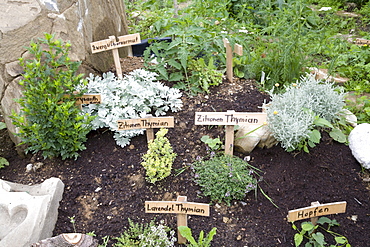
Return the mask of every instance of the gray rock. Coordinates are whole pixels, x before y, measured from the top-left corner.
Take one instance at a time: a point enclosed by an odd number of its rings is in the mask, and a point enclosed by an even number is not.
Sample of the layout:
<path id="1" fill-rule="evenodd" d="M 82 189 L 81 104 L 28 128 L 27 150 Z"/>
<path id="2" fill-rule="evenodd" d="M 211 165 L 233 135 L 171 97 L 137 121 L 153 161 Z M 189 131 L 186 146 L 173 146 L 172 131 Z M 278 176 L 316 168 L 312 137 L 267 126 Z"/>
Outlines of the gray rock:
<path id="1" fill-rule="evenodd" d="M 257 146 L 261 148 L 270 148 L 276 144 L 277 142 L 275 138 L 272 135 L 267 125 L 266 125 L 254 131 L 253 131 L 257 127 L 253 126 L 240 126 L 235 135 L 235 139 L 234 144 L 237 151 L 244 153 L 249 153 Z M 253 132 L 249 134 L 247 133 L 251 132 L 252 130 Z"/>
<path id="2" fill-rule="evenodd" d="M 356 126 L 351 132 L 348 139 L 349 139 L 349 146 L 351 150 L 353 155 L 356 159 L 364 168 L 369 169 L 370 169 L 370 151 L 369 153 L 370 147 L 370 124 L 368 123 L 364 123 Z"/>
<path id="3" fill-rule="evenodd" d="M 43 37 L 45 32 L 55 34 L 55 37 L 71 43 L 71 50 L 69 55 L 72 60 L 81 61 L 80 73 L 88 74 L 94 71 L 107 71 L 113 63 L 113 58 L 112 53 L 108 51 L 97 54 L 91 54 L 90 42 L 106 39 L 111 35 L 120 36 L 127 34 L 127 23 L 126 23 L 124 2 L 121 0 L 113 0 L 109 1 L 101 0 L 67 0 L 63 1 L 49 0 L 28 0 L 26 1 L 0 1 L 0 9 L 4 10 L 0 16 L 0 95 L 0 111 L 3 116 L 12 140 L 16 144 L 20 144 L 20 139 L 12 134 L 18 133 L 10 118 L 12 111 L 18 113 L 20 109 L 13 99 L 18 98 L 22 95 L 22 89 L 18 84 L 23 69 L 18 64 L 19 57 L 30 57 L 25 47 L 29 46 L 31 40 Z M 127 55 L 127 48 L 121 48 L 119 50 L 121 58 Z"/>
<path id="4" fill-rule="evenodd" d="M 57 220 L 59 203 L 63 195 L 64 185 L 60 179 L 56 178 L 51 178 L 46 180 L 41 184 L 31 186 L 14 183 L 3 180 L 0 180 L 0 217 L 1 221 L 0 228 L 0 247 L 7 247 L 11 246 L 24 247 L 29 247 L 31 244 L 43 239 L 51 237 Z"/>

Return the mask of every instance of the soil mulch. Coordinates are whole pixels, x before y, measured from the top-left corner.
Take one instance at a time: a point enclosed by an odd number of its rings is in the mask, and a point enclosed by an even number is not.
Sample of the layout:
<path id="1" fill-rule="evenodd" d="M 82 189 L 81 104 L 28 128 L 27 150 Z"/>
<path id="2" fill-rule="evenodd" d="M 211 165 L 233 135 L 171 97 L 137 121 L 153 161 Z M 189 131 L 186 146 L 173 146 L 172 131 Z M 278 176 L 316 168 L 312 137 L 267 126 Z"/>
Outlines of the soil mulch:
<path id="1" fill-rule="evenodd" d="M 176 216 L 172 214 L 145 214 L 144 201 L 176 200 L 179 195 L 185 196 L 192 202 L 211 203 L 208 197 L 199 197 L 201 190 L 193 181 L 193 175 L 190 169 L 185 169 L 179 176 L 176 172 L 187 167 L 199 156 L 207 156 L 206 145 L 199 140 L 204 134 L 215 138 L 219 136 L 224 141 L 224 128 L 216 126 L 194 126 L 194 114 L 198 111 L 222 111 L 233 110 L 241 112 L 250 112 L 261 111 L 260 107 L 264 100 L 269 100 L 269 96 L 259 91 L 251 80 L 236 80 L 232 83 L 224 81 L 222 85 L 212 88 L 211 93 L 207 95 L 191 97 L 183 95 L 184 108 L 181 112 L 167 114 L 175 117 L 175 128 L 169 130 L 167 135 L 174 150 L 178 155 L 174 164 L 172 175 L 163 181 L 153 185 L 145 182 L 145 171 L 140 164 L 142 155 L 147 151 L 146 136 L 133 137 L 130 147 L 121 148 L 116 145 L 111 130 L 101 129 L 89 133 L 86 148 L 77 160 L 45 159 L 38 155 L 29 155 L 23 159 L 18 156 L 6 130 L 0 130 L 0 156 L 5 157 L 10 162 L 10 166 L 0 170 L 0 178 L 17 183 L 30 184 L 40 183 L 51 177 L 58 177 L 65 183 L 64 196 L 60 204 L 58 220 L 53 235 L 74 231 L 69 218 L 75 216 L 77 232 L 85 233 L 94 231 L 98 240 L 105 236 L 118 237 L 128 225 L 128 217 L 135 222 L 149 223 L 151 219 L 164 220 L 167 225 L 174 229 L 176 225 Z M 259 191 L 256 198 L 254 193 L 249 193 L 243 201 L 233 201 L 232 205 L 216 204 L 211 205 L 210 217 L 188 216 L 188 223 L 197 237 L 201 230 L 208 232 L 214 227 L 218 228 L 211 246 L 246 246 L 251 247 L 294 246 L 293 239 L 295 232 L 285 218 L 289 210 L 310 206 L 311 202 L 329 203 L 343 201 L 347 201 L 347 211 L 342 214 L 327 216 L 332 219 L 336 219 L 341 225 L 331 229 L 347 237 L 352 246 L 359 247 L 370 246 L 370 220 L 369 177 L 368 172 L 363 172 L 358 162 L 354 159 L 348 146 L 335 142 L 328 136 L 324 134 L 322 142 L 308 153 L 287 153 L 279 145 L 268 149 L 256 149 L 247 155 L 236 152 L 233 153 L 242 158 L 250 155 L 250 164 L 262 170 L 264 182 L 260 183 L 261 187 L 279 208 L 274 207 Z M 42 161 L 43 165 L 38 171 L 26 172 L 26 164 Z M 116 241 L 110 241 L 110 246 Z"/>

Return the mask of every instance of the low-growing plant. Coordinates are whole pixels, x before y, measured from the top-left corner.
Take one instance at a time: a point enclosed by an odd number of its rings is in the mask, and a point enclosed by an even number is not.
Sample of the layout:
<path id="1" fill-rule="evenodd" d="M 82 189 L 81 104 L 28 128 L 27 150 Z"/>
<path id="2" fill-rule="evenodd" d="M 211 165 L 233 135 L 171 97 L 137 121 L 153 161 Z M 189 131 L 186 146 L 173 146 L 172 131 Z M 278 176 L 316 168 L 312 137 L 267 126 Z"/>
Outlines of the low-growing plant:
<path id="1" fill-rule="evenodd" d="M 340 142 L 346 142 L 346 138 L 340 133 L 343 129 L 338 129 L 339 125 L 333 125 L 340 121 L 340 113 L 344 106 L 344 94 L 340 90 L 338 93 L 339 88 L 334 88 L 332 83 L 317 80 L 311 75 L 307 75 L 298 82 L 286 87 L 286 92 L 282 94 L 276 94 L 270 93 L 271 97 L 271 102 L 266 106 L 268 126 L 274 137 L 280 142 L 282 147 L 289 152 L 297 149 L 300 150 L 309 151 L 308 147 L 313 147 L 320 142 L 321 136 L 319 130 L 322 128 L 327 128 L 331 134 L 331 137 Z"/>
<path id="2" fill-rule="evenodd" d="M 220 149 L 221 149 L 221 148 L 223 144 L 220 139 L 219 137 L 215 138 L 211 138 L 207 135 L 201 137 L 201 141 L 205 143 L 211 150 L 216 151 Z"/>
<path id="3" fill-rule="evenodd" d="M 107 127 L 114 132 L 114 138 L 119 146 L 123 147 L 129 144 L 131 138 L 144 133 L 144 129 L 132 130 L 118 131 L 118 127 L 117 120 L 123 119 L 140 118 L 144 118 L 148 113 L 152 113 L 156 116 L 165 115 L 168 110 L 175 112 L 182 108 L 181 93 L 178 89 L 169 88 L 156 80 L 158 74 L 141 69 L 132 72 L 122 79 L 117 78 L 112 72 L 105 73 L 102 77 L 91 75 L 87 78 L 89 82 L 87 88 L 87 93 L 97 93 L 102 95 L 102 104 L 88 105 L 83 106 L 83 110 L 87 113 L 93 116 L 97 116 L 92 123 L 93 129 Z"/>
<path id="4" fill-rule="evenodd" d="M 7 159 L 3 157 L 0 157 L 0 169 L 4 168 L 4 167 L 9 165 L 9 163 Z M 2 122 L 0 122 L 0 130 L 4 129 L 6 128 L 6 124 Z"/>
<path id="5" fill-rule="evenodd" d="M 336 220 L 332 220 L 326 217 L 320 217 L 318 220 L 316 225 L 313 225 L 312 222 L 301 222 L 301 231 L 293 222 L 292 225 L 293 229 L 297 231 L 294 237 L 294 242 L 296 247 L 301 246 L 301 244 L 305 243 L 304 247 L 327 247 L 325 246 L 332 247 L 339 246 L 352 247 L 349 243 L 347 238 L 331 230 L 331 227 L 335 226 L 339 226 L 339 224 Z M 325 236 L 323 232 L 330 235 L 334 238 L 335 244 L 328 244 L 325 240 Z"/>
<path id="6" fill-rule="evenodd" d="M 346 101 L 346 108 L 350 110 L 352 113 L 356 115 L 358 124 L 365 123 L 370 123 L 370 97 L 363 95 L 364 96 L 357 97 L 355 102 L 354 102 L 347 100 Z"/>
<path id="7" fill-rule="evenodd" d="M 212 229 L 204 238 L 204 231 L 201 231 L 199 235 L 198 241 L 195 240 L 192 234 L 192 232 L 190 228 L 186 226 L 179 226 L 178 229 L 181 235 L 186 238 L 189 242 L 189 243 L 184 244 L 189 247 L 210 247 L 211 245 L 211 241 L 212 241 L 217 229 L 216 227 L 212 228 Z"/>
<path id="8" fill-rule="evenodd" d="M 174 236 L 175 232 L 168 227 L 164 225 L 162 220 L 158 225 L 153 219 L 149 224 L 134 223 L 131 219 L 128 219 L 129 223 L 129 228 L 122 233 L 120 237 L 114 238 L 118 242 L 113 245 L 116 247 L 167 247 L 174 246 L 176 239 Z"/>
<path id="9" fill-rule="evenodd" d="M 148 146 L 148 152 L 142 156 L 143 161 L 141 164 L 146 170 L 147 181 L 154 184 L 156 182 L 162 180 L 170 175 L 172 169 L 172 165 L 177 155 L 178 154 L 174 153 L 170 143 L 167 137 L 164 136 L 168 133 L 168 129 L 162 128 L 156 133 L 156 139 L 149 141 Z"/>
<path id="10" fill-rule="evenodd" d="M 210 159 L 206 160 L 199 157 L 192 167 L 195 174 L 194 177 L 195 182 L 200 186 L 202 191 L 205 196 L 209 196 L 212 202 L 226 202 L 229 206 L 233 199 L 241 200 L 251 191 L 256 191 L 259 180 L 263 178 L 257 174 L 259 170 L 249 164 L 245 161 L 235 156 L 227 155 L 215 155 L 212 151 Z"/>
<path id="11" fill-rule="evenodd" d="M 87 140 L 86 136 L 92 128 L 90 123 L 94 117 L 82 113 L 75 104 L 75 97 L 81 96 L 84 90 L 76 94 L 76 89 L 78 85 L 87 83 L 82 74 L 76 74 L 81 62 L 72 61 L 68 56 L 71 44 L 55 39 L 53 35 L 45 33 L 45 37 L 31 42 L 28 51 L 33 55 L 33 59 L 20 58 L 20 64 L 24 69 L 23 78 L 19 84 L 24 87 L 23 96 L 18 101 L 21 107 L 21 114 L 13 113 L 13 124 L 20 130 L 18 135 L 22 138 L 22 143 L 27 144 L 26 152 L 41 152 L 44 158 L 60 156 L 64 159 L 69 158 L 76 158 L 79 156 L 78 151 L 86 149 L 83 143 Z"/>

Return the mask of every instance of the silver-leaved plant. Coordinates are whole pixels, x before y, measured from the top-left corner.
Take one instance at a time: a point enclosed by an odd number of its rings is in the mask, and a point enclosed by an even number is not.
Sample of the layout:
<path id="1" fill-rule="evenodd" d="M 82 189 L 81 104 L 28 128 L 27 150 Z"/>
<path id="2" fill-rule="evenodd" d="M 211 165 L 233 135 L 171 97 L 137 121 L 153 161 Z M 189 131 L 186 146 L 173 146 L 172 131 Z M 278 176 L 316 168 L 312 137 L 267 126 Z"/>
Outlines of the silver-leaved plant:
<path id="1" fill-rule="evenodd" d="M 143 118 L 149 113 L 154 113 L 155 116 L 165 115 L 167 111 L 175 112 L 181 110 L 183 104 L 180 98 L 182 94 L 178 89 L 170 88 L 155 80 L 158 74 L 141 69 L 133 71 L 122 79 L 117 78 L 112 72 L 104 73 L 102 77 L 91 74 L 87 79 L 89 83 L 87 93 L 92 94 L 100 94 L 102 99 L 101 104 L 91 104 L 83 106 L 83 111 L 97 117 L 92 121 L 93 129 L 106 127 L 115 132 L 114 137 L 118 146 L 124 147 L 130 143 L 131 138 L 144 133 L 144 129 L 132 130 L 118 131 L 118 127 L 117 120 L 137 118 Z"/>
<path id="2" fill-rule="evenodd" d="M 292 151 L 298 148 L 304 142 L 313 137 L 312 133 L 316 127 L 316 123 L 318 118 L 327 120 L 331 124 L 338 116 L 344 106 L 344 95 L 342 91 L 334 87 L 333 83 L 316 80 L 314 75 L 309 74 L 302 78 L 297 82 L 287 87 L 285 93 L 281 94 L 276 94 L 270 93 L 271 101 L 266 107 L 268 125 L 274 137 L 280 142 L 282 147 L 288 151 Z M 309 142 L 310 146 L 315 145 Z"/>

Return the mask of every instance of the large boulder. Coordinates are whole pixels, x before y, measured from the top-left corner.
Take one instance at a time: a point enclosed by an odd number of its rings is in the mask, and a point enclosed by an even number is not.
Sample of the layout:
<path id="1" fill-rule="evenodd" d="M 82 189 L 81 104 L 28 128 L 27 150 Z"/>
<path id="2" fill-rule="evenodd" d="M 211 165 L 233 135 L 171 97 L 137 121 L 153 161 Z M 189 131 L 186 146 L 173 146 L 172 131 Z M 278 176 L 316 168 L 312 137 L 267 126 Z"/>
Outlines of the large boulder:
<path id="1" fill-rule="evenodd" d="M 356 126 L 351 132 L 348 138 L 349 142 L 349 146 L 351 150 L 353 155 L 356 159 L 364 168 L 369 169 L 370 169 L 370 141 L 369 143 L 370 137 L 370 124 L 368 123 L 364 123 Z"/>
<path id="2" fill-rule="evenodd" d="M 22 89 L 18 83 L 22 69 L 18 63 L 18 58 L 30 56 L 25 47 L 29 46 L 31 40 L 43 37 L 45 32 L 55 34 L 55 37 L 71 43 L 72 47 L 70 55 L 71 59 L 78 61 L 82 61 L 81 72 L 87 74 L 94 71 L 106 71 L 113 63 L 113 57 L 110 51 L 92 55 L 90 48 L 90 42 L 106 39 L 111 35 L 120 36 L 127 34 L 127 25 L 125 17 L 125 9 L 123 0 L 113 0 L 109 1 L 101 0 L 66 0 L 62 1 L 52 0 L 28 0 L 24 1 L 18 0 L 12 1 L 0 0 L 0 9 L 4 10 L 0 16 L 0 100 L 1 112 L 10 133 L 16 133 L 17 131 L 9 117 L 12 113 L 12 111 L 19 112 L 19 106 L 15 103 L 13 99 L 18 98 L 22 95 Z M 127 56 L 127 48 L 120 49 L 121 57 Z M 12 141 L 17 144 L 20 142 L 19 138 L 11 134 Z"/>

